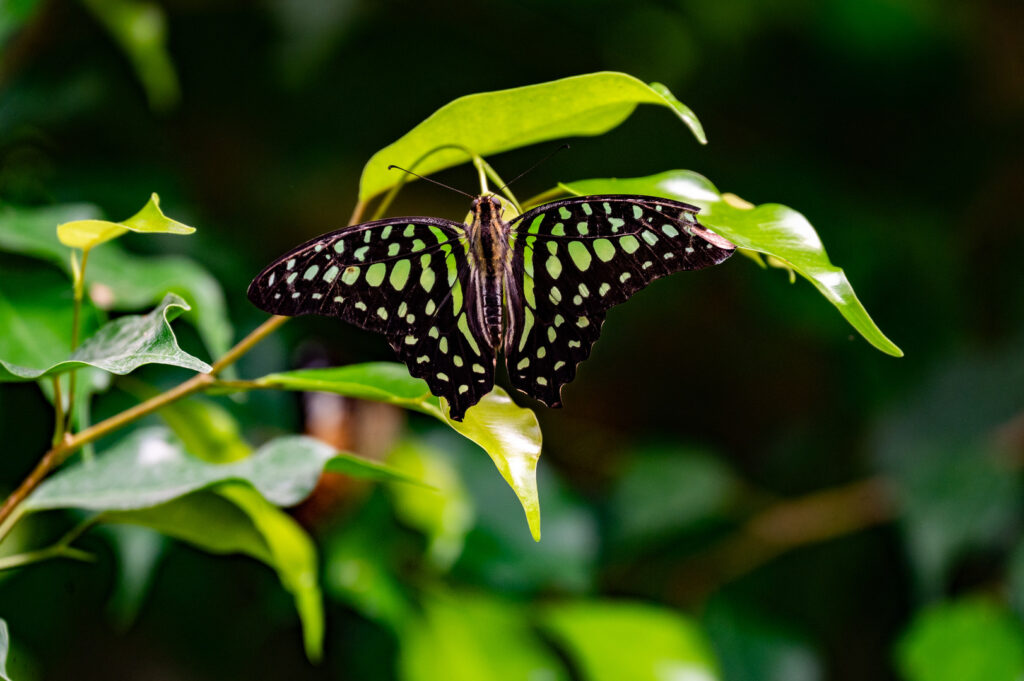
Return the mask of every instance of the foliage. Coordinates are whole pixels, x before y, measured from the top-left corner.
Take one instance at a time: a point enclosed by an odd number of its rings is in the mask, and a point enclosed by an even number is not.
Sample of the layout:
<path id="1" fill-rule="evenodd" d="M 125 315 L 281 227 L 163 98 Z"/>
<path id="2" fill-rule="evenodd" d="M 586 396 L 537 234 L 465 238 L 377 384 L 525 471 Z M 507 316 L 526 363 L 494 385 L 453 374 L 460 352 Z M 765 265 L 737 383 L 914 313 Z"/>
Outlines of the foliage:
<path id="1" fill-rule="evenodd" d="M 827 492 L 791 502 L 766 490 L 798 493 L 809 488 L 804 479 L 773 480 L 769 458 L 725 463 L 720 442 L 747 432 L 797 450 L 808 435 L 799 389 L 773 389 L 760 374 L 722 401 L 706 395 L 705 369 L 730 382 L 740 356 L 761 357 L 768 382 L 792 350 L 788 343 L 758 354 L 760 326 L 794 331 L 792 354 L 818 352 L 808 328 L 836 328 L 800 295 L 734 263 L 722 274 L 758 284 L 745 290 L 751 309 L 715 297 L 718 326 L 746 337 L 727 354 L 721 335 L 673 340 L 671 354 L 628 336 L 630 355 L 665 367 L 664 392 L 594 390 L 601 373 L 582 376 L 577 389 L 609 394 L 608 424 L 523 408 L 499 387 L 460 422 L 399 364 L 365 361 L 291 371 L 282 342 L 249 351 L 280 324 L 272 320 L 232 348 L 235 330 L 256 321 L 236 293 L 252 264 L 234 252 L 239 236 L 190 208 L 178 191 L 163 194 L 201 229 L 188 239 L 163 239 L 195 231 L 162 213 L 156 194 L 136 215 L 122 222 L 102 221 L 99 208 L 82 204 L 0 205 L 0 377 L 5 407 L 27 395 L 32 380 L 55 407 L 55 431 L 39 485 L 0 526 L 0 606 L 31 649 L 41 637 L 19 612 L 15 581 L 69 573 L 79 580 L 114 569 L 125 625 L 167 591 L 159 581 L 193 559 L 202 569 L 190 584 L 241 583 L 257 635 L 301 625 L 306 656 L 352 676 L 451 678 L 817 680 L 824 676 L 822 640 L 839 629 L 828 613 L 803 613 L 783 584 L 797 583 L 823 611 L 826 569 L 813 569 L 822 553 L 840 552 L 834 564 L 860 566 L 828 543 L 759 570 L 782 552 L 893 521 L 899 546 L 915 585 L 914 599 L 878 637 L 883 647 L 905 626 L 892 665 L 909 681 L 955 678 L 1015 678 L 1021 671 L 1019 611 L 1024 593 L 1024 551 L 1018 535 L 1020 476 L 995 433 L 1020 407 L 1014 352 L 1003 362 L 974 359 L 963 372 L 916 395 L 908 391 L 869 436 L 833 440 L 848 461 L 863 440 L 883 481 L 850 510 Z M 679 121 L 704 144 L 701 122 L 663 85 L 608 71 L 458 98 L 370 157 L 359 180 L 357 214 L 388 212 L 407 178 L 385 168 L 394 163 L 428 175 L 472 161 L 483 183 L 504 184 L 484 157 L 563 137 L 639 136 L 626 123 L 640 104 L 639 123 L 657 120 L 681 140 Z M 562 181 L 524 206 L 564 193 L 639 192 L 694 202 L 703 223 L 741 246 L 753 262 L 801 274 L 873 345 L 889 355 L 903 355 L 874 323 L 804 215 L 779 204 L 745 202 L 691 170 L 671 170 L 644 178 Z M 154 109 L 165 111 L 178 101 L 177 77 L 169 58 L 164 11 L 145 2 L 81 3 L 122 48 Z M 391 431 L 374 431 L 356 452 L 379 450 L 372 459 L 296 434 L 289 393 L 330 394 L 355 423 L 368 401 L 411 415 Z M 626 401 L 670 412 L 686 440 L 666 443 L 638 420 L 633 435 L 642 445 L 614 437 L 616 410 L 633 414 Z M 1007 594 L 984 600 L 952 594 L 979 590 L 964 574 L 980 549 Z M 233 645 L 221 631 L 242 622 L 211 597 L 209 623 L 189 621 L 190 637 L 208 629 L 228 660 Z M 844 264 L 855 250 L 836 229 L 847 217 L 827 203 L 809 211 Z M 950 394 L 967 393 L 984 381 L 1003 402 L 967 411 L 974 421 L 960 434 L 932 428 L 969 421 Z M 865 300 L 887 301 L 889 293 L 865 265 L 888 258 L 875 252 L 846 268 L 868 287 Z M 302 675 L 294 636 L 274 636 L 267 649 L 286 652 L 278 676 Z M 343 476 L 343 501 L 331 513 L 309 518 L 334 476 Z M 854 400 L 849 379 L 820 400 L 842 420 Z M 864 368 L 860 390 L 885 372 L 852 352 L 834 363 Z M 759 421 L 752 407 L 768 401 L 788 410 L 782 426 Z M 238 554 L 254 561 L 203 561 L 162 537 L 217 555 Z M 640 299 L 608 324 L 609 347 L 629 315 L 647 315 Z M 648 20 L 652 46 L 675 35 L 672 22 Z M 33 15 L 23 2 L 13 20 L 0 24 L 0 42 Z M 266 658 L 249 637 L 243 654 L 260 674 Z M 714 411 L 725 412 L 715 445 L 703 425 Z M 34 564 L 51 558 L 100 559 L 97 566 Z M 6 678 L 7 626 L 0 619 L 0 678 Z M 376 358 L 355 342 L 344 360 Z M 777 295 L 782 302 L 768 315 L 751 310 Z M 824 372 L 812 357 L 791 374 Z M 41 445 L 18 432 L 19 455 Z M 541 462 L 541 424 L 554 431 Z M 5 470 L 5 485 L 13 489 L 25 472 Z M 824 463 L 830 482 L 852 474 Z M 687 371 L 686 384 L 671 381 L 670 365 Z M 705 9 L 701 25 L 714 35 L 713 10 Z M 626 173 L 630 159 L 601 151 Z M 296 234 L 276 226 L 273 236 L 292 243 Z M 620 171 L 616 165 L 586 170 L 586 176 Z M 751 184 L 722 169 L 733 187 Z M 307 214 L 284 221 L 297 232 Z M 291 323 L 303 336 L 316 322 Z M 679 167 L 676 149 L 661 168 Z M 326 15 L 316 35 L 333 31 Z"/>

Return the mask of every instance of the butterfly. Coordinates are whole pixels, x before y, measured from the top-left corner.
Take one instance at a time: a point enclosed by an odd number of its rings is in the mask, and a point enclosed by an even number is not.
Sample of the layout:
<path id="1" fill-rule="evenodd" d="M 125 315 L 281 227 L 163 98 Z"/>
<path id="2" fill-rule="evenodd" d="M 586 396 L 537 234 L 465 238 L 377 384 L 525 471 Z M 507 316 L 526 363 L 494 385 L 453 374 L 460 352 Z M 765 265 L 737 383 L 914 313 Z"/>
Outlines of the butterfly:
<path id="1" fill-rule="evenodd" d="M 317 237 L 273 261 L 251 283 L 247 295 L 257 307 L 277 315 L 316 314 L 335 317 L 385 336 L 414 377 L 424 378 L 432 393 L 447 400 L 451 418 L 458 421 L 493 387 L 498 353 L 502 351 L 512 387 L 552 407 L 561 406 L 560 389 L 570 381 L 598 338 L 606 312 L 658 278 L 682 270 L 696 270 L 721 263 L 734 253 L 735 245 L 699 224 L 696 206 L 662 198 L 634 195 L 598 195 L 577 197 L 541 205 L 505 222 L 498 197 L 487 193 L 472 201 L 472 220 L 467 224 L 434 217 L 398 217 L 363 223 Z"/>

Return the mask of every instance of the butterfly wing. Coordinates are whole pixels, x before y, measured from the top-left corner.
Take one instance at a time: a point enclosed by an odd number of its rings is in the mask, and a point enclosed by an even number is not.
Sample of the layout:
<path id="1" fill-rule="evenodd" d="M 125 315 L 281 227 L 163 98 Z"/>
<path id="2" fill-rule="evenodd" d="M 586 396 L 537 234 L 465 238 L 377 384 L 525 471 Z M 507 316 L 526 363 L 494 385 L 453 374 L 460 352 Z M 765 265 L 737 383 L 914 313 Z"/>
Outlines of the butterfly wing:
<path id="1" fill-rule="evenodd" d="M 580 197 L 547 204 L 524 213 L 511 224 L 512 276 L 506 287 L 509 320 L 504 349 L 511 386 L 551 406 L 560 406 L 560 388 L 574 378 L 578 364 L 588 357 L 609 308 L 624 301 L 656 279 L 678 271 L 699 269 L 721 263 L 733 254 L 735 245 L 701 226 L 696 219 L 697 207 L 657 197 L 611 195 Z"/>
<path id="2" fill-rule="evenodd" d="M 464 224 L 436 218 L 416 217 L 381 220 L 358 225 L 320 236 L 298 247 L 274 261 L 253 280 L 247 293 L 254 304 L 269 313 L 292 316 L 314 314 L 336 317 L 367 330 L 384 334 L 413 376 L 425 379 L 432 393 L 449 401 L 452 419 L 461 420 L 466 410 L 492 389 L 495 357 L 470 331 L 465 307 L 470 276 Z"/>

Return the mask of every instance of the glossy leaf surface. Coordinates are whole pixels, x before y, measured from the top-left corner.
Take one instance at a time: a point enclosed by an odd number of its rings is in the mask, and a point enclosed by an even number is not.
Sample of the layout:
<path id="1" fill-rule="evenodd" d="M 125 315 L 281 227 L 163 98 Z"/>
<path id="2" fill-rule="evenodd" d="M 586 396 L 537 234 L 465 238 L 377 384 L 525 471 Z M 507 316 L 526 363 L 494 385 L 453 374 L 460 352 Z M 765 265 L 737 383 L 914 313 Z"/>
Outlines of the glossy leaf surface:
<path id="1" fill-rule="evenodd" d="M 639 194 L 665 197 L 696 205 L 701 209 L 697 217 L 700 223 L 745 249 L 776 258 L 810 281 L 859 333 L 879 350 L 894 356 L 903 356 L 902 351 L 882 333 L 861 304 L 843 270 L 832 264 L 818 235 L 808 220 L 799 212 L 779 204 L 764 204 L 754 206 L 732 195 L 723 194 L 705 177 L 692 171 L 674 170 L 646 177 L 623 179 L 591 179 L 562 184 L 563 188 L 570 193 L 579 195 L 602 194 Z"/>
<path id="2" fill-rule="evenodd" d="M 465 96 L 448 103 L 395 142 L 377 152 L 364 167 L 360 182 L 359 199 L 365 201 L 391 188 L 404 179 L 400 172 L 388 170 L 388 166 L 394 164 L 425 175 L 469 161 L 467 154 L 460 149 L 450 148 L 432 151 L 448 145 L 458 145 L 476 154 L 484 156 L 543 142 L 567 137 L 600 135 L 616 127 L 629 117 L 639 104 L 654 104 L 666 107 L 676 114 L 702 143 L 707 142 L 703 130 L 695 114 L 672 95 L 665 86 L 657 83 L 647 84 L 627 74 L 614 72 L 598 72 L 522 87 Z"/>

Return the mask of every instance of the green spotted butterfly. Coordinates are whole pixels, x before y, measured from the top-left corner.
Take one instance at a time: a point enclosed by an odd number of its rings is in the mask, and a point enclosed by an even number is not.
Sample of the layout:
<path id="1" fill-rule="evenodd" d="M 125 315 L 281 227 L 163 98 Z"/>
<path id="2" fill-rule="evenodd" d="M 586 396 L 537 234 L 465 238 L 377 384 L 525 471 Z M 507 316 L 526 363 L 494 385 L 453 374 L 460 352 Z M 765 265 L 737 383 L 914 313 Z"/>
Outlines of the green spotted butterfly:
<path id="1" fill-rule="evenodd" d="M 502 350 L 512 386 L 550 406 L 560 406 L 560 388 L 574 379 L 577 365 L 588 357 L 609 308 L 624 301 L 657 278 L 682 270 L 695 270 L 721 263 L 733 254 L 736 246 L 697 223 L 695 206 L 656 197 L 624 195 L 585 196 L 541 205 L 505 223 L 501 217 L 501 203 L 490 193 L 473 200 L 471 224 L 430 217 L 403 217 L 378 220 L 335 231 L 311 240 L 274 261 L 255 278 L 248 289 L 249 300 L 265 311 L 282 315 L 320 314 L 339 318 L 368 330 L 384 334 L 413 376 L 425 379 L 432 393 L 449 401 L 451 418 L 458 420 L 493 387 L 498 350 Z"/>

